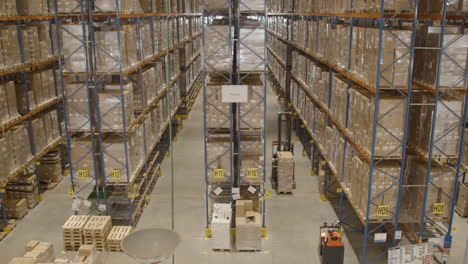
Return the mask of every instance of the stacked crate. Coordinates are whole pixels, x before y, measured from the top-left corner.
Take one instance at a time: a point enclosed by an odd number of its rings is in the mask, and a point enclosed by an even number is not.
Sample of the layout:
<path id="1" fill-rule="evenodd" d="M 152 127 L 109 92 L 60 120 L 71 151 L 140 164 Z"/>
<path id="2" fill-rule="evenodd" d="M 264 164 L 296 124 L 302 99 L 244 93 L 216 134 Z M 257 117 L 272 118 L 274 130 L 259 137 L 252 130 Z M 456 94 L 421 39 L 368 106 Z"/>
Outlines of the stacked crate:
<path id="1" fill-rule="evenodd" d="M 62 227 L 63 231 L 63 241 L 65 250 L 74 251 L 78 250 L 83 243 L 84 245 L 83 230 L 91 216 L 81 215 L 71 215 L 66 222 Z"/>
<path id="2" fill-rule="evenodd" d="M 84 226 L 83 229 L 84 245 L 94 245 L 99 251 L 103 251 L 107 249 L 107 238 L 112 227 L 112 221 L 111 216 L 91 216 Z"/>
<path id="3" fill-rule="evenodd" d="M 121 244 L 122 240 L 131 233 L 132 227 L 130 226 L 113 226 L 107 238 L 108 250 L 111 251 L 122 251 Z"/>

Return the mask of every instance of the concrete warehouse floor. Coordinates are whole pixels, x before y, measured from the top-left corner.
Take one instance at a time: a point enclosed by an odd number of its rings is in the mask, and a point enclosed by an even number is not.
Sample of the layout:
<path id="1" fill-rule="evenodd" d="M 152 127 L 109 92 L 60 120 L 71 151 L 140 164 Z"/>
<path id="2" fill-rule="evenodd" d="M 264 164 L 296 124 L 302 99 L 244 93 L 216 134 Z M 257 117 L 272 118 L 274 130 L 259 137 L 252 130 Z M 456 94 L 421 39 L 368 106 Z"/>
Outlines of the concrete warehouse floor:
<path id="1" fill-rule="evenodd" d="M 302 146 L 296 142 L 296 170 L 297 188 L 292 196 L 278 196 L 273 192 L 267 203 L 267 216 L 268 238 L 264 240 L 264 251 L 260 253 L 218 253 L 210 250 L 210 241 L 204 239 L 205 220 L 205 199 L 202 108 L 202 99 L 200 96 L 189 118 L 184 123 L 184 127 L 174 145 L 175 203 L 175 228 L 182 238 L 182 242 L 176 253 L 175 263 L 183 264 L 202 263 L 231 264 L 238 263 L 275 264 L 292 263 L 296 264 L 319 263 L 317 252 L 319 226 L 324 222 L 330 222 L 337 219 L 330 203 L 321 201 L 317 186 L 317 178 L 309 176 L 310 161 L 301 155 Z M 0 244 L 0 264 L 6 263 L 14 257 L 23 255 L 25 243 L 32 239 L 53 242 L 57 256 L 62 249 L 62 226 L 71 213 L 71 198 L 66 194 L 70 181 L 64 180 L 53 190 L 45 193 L 44 200 L 22 220 L 18 222 L 18 226 Z M 144 212 L 138 225 L 138 229 L 150 227 L 170 227 L 170 159 L 166 159 L 163 164 L 163 176 L 159 180 L 151 197 L 151 202 Z M 455 237 L 450 264 L 464 264 L 463 259 L 468 228 L 467 220 L 455 217 Z M 271 140 L 276 139 L 277 113 L 279 109 L 274 96 L 270 91 L 268 99 L 268 129 L 267 148 L 268 172 L 270 172 Z M 103 264 L 113 264 L 136 263 L 123 253 L 103 253 Z M 359 263 L 356 255 L 345 237 L 346 249 L 345 264 Z M 268 182 L 266 188 L 271 188 Z"/>

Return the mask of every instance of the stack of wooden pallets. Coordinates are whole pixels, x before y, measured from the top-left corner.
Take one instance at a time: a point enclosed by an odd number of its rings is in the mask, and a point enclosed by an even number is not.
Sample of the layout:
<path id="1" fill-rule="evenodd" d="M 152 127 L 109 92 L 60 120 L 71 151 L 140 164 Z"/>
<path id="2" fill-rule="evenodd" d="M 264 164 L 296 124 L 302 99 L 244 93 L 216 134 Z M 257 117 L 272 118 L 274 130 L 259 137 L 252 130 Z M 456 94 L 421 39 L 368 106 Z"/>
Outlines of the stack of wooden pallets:
<path id="1" fill-rule="evenodd" d="M 122 251 L 121 245 L 121 241 L 128 235 L 130 234 L 132 227 L 133 226 L 113 226 L 111 230 L 108 237 L 107 236 L 108 250 L 111 251 Z"/>
<path id="2" fill-rule="evenodd" d="M 99 251 L 103 251 L 107 249 L 107 238 L 112 227 L 112 220 L 110 216 L 91 216 L 86 224 L 83 229 L 84 244 L 89 245 L 95 245 Z"/>
<path id="3" fill-rule="evenodd" d="M 63 236 L 64 246 L 65 250 L 74 251 L 78 250 L 83 243 L 84 242 L 83 237 L 83 229 L 88 221 L 90 217 L 82 215 L 72 215 L 66 222 L 63 226 Z"/>

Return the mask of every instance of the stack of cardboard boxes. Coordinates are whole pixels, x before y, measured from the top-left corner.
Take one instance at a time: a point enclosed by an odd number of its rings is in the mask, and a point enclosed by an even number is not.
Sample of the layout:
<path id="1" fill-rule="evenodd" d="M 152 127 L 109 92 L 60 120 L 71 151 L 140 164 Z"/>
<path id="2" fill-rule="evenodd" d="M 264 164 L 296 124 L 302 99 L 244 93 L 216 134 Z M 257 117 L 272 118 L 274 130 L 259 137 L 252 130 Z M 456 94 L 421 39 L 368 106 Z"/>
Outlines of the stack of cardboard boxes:
<path id="1" fill-rule="evenodd" d="M 253 201 L 249 200 L 236 200 L 236 249 L 239 251 L 260 251 L 262 248 L 262 215 L 260 212 L 254 211 L 253 205 Z"/>

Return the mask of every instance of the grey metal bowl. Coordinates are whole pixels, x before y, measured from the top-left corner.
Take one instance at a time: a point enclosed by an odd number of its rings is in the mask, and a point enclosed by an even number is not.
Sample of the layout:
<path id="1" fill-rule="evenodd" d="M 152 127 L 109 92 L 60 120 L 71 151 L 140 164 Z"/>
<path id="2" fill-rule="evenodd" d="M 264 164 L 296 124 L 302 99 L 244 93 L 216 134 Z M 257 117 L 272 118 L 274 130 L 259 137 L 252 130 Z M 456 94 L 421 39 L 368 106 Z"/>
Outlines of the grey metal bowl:
<path id="1" fill-rule="evenodd" d="M 159 263 L 166 260 L 172 256 L 181 240 L 178 234 L 171 230 L 160 228 L 153 228 L 149 229 L 143 229 L 130 234 L 122 240 L 121 245 L 123 251 L 139 263 L 146 264 L 152 264 Z"/>

